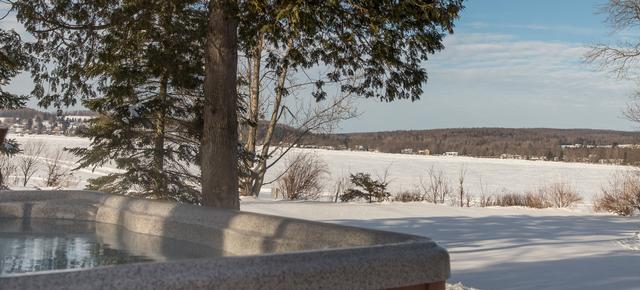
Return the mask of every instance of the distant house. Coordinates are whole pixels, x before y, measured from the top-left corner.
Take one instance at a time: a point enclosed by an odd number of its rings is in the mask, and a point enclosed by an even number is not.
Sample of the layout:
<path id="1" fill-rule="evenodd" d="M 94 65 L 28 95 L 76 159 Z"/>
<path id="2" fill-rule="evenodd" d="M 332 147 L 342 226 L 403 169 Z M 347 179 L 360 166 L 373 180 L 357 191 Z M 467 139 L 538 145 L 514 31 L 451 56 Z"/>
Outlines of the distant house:
<path id="1" fill-rule="evenodd" d="M 624 163 L 624 159 L 599 159 L 599 163 L 602 164 L 609 164 L 622 165 Z"/>
<path id="2" fill-rule="evenodd" d="M 419 150 L 418 153 L 420 155 L 431 155 L 431 153 L 429 149 L 425 149 L 423 150 Z"/>
<path id="3" fill-rule="evenodd" d="M 354 148 L 354 150 L 359 151 L 367 151 L 367 148 L 365 146 L 361 145 L 355 145 Z"/>
<path id="4" fill-rule="evenodd" d="M 399 152 L 402 154 L 414 154 L 414 152 L 412 148 L 404 148 L 406 149 L 403 149 Z"/>
<path id="5" fill-rule="evenodd" d="M 515 154 L 501 154 L 500 157 L 500 159 L 523 159 L 523 156 Z"/>
<path id="6" fill-rule="evenodd" d="M 620 148 L 624 148 L 639 149 L 640 147 L 640 145 L 636 144 L 621 144 L 616 147 Z"/>
<path id="7" fill-rule="evenodd" d="M 453 152 L 454 151 L 450 152 L 446 152 L 442 155 L 447 156 L 459 156 L 459 153 L 457 152 Z"/>
<path id="8" fill-rule="evenodd" d="M 72 115 L 69 115 L 62 117 L 66 120 L 80 121 L 83 122 L 88 121 L 96 117 L 94 116 L 80 116 Z"/>

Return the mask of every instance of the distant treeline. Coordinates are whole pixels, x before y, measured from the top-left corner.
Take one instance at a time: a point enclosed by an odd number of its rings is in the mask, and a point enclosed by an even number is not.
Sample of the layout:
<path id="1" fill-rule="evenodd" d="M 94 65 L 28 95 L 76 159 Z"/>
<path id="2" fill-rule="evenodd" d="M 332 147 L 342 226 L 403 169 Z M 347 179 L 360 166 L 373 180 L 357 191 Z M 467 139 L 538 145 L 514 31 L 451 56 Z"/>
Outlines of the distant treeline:
<path id="1" fill-rule="evenodd" d="M 459 155 L 481 157 L 499 157 L 504 154 L 519 156 L 523 158 L 538 157 L 543 157 L 548 160 L 563 160 L 568 161 L 636 164 L 640 163 L 640 149 L 629 148 L 625 146 L 617 146 L 624 144 L 640 144 L 640 132 L 630 132 L 607 130 L 577 129 L 554 129 L 540 128 L 524 129 L 502 128 L 463 128 L 459 129 L 443 129 L 381 132 L 311 135 L 306 136 L 301 144 L 305 145 L 328 146 L 353 149 L 363 147 L 368 150 L 392 153 L 399 153 L 404 149 L 411 149 L 415 152 L 426 149 L 432 154 L 442 154 L 446 152 L 458 152 Z M 574 145 L 581 144 L 581 148 L 562 148 L 561 145 Z"/>
<path id="2" fill-rule="evenodd" d="M 36 110 L 31 108 L 21 108 L 23 109 L 11 110 L 0 110 L 0 117 L 14 118 L 25 119 L 33 119 L 37 117 L 43 120 L 54 120 L 57 118 L 57 114 L 52 112 L 48 112 Z M 75 111 L 69 111 L 63 112 L 63 116 L 94 116 L 97 114 L 88 110 L 73 110 Z"/>

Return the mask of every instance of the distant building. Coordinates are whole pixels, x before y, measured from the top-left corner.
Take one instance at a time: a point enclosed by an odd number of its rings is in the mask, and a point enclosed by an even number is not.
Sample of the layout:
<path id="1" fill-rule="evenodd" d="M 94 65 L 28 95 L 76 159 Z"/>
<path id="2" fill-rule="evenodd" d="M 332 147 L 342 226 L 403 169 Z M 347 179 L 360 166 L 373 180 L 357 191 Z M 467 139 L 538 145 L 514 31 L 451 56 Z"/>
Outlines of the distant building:
<path id="1" fill-rule="evenodd" d="M 624 163 L 624 159 L 600 159 L 597 161 L 601 164 L 609 164 L 622 165 Z"/>
<path id="2" fill-rule="evenodd" d="M 453 152 L 454 151 L 450 152 L 446 152 L 442 155 L 447 156 L 459 156 L 459 153 L 457 152 Z"/>
<path id="3" fill-rule="evenodd" d="M 420 155 L 431 155 L 431 153 L 429 149 L 425 149 L 423 150 L 419 150 L 418 153 Z"/>
<path id="4" fill-rule="evenodd" d="M 97 116 L 80 116 L 68 115 L 63 117 L 66 120 L 82 121 L 82 122 L 91 120 L 92 119 L 96 117 Z"/>
<path id="5" fill-rule="evenodd" d="M 406 149 L 403 149 L 399 152 L 402 154 L 414 154 L 414 152 L 412 148 L 404 148 Z"/>
<path id="6" fill-rule="evenodd" d="M 516 154 L 501 154 L 500 157 L 500 159 L 523 159 L 523 156 Z"/>
<path id="7" fill-rule="evenodd" d="M 365 146 L 361 145 L 355 145 L 353 149 L 356 151 L 367 151 L 367 148 Z"/>

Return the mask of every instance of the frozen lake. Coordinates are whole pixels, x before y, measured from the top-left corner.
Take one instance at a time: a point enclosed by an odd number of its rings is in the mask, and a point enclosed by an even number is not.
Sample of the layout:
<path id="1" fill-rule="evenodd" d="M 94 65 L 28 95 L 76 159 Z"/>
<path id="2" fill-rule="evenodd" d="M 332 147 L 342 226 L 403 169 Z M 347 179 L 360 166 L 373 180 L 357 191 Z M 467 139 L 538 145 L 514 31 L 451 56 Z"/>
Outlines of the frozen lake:
<path id="1" fill-rule="evenodd" d="M 348 151 L 312 150 L 315 154 L 327 164 L 331 175 L 326 184 L 330 186 L 341 176 L 359 172 L 366 172 L 374 176 L 382 176 L 388 167 L 389 171 L 390 189 L 392 193 L 413 189 L 420 185 L 420 178 L 427 180 L 427 171 L 432 167 L 445 173 L 453 189 L 455 188 L 461 168 L 466 168 L 465 190 L 478 197 L 483 187 L 486 194 L 497 194 L 505 192 L 519 192 L 533 190 L 555 182 L 568 182 L 585 198 L 585 202 L 589 203 L 592 196 L 600 192 L 601 186 L 607 184 L 612 174 L 632 168 L 627 166 L 519 160 L 464 157 L 430 156 Z M 286 166 L 283 162 L 274 166 L 267 175 L 267 179 L 276 177 Z M 312 149 L 298 149 L 294 154 Z"/>
<path id="2" fill-rule="evenodd" d="M 338 151 L 307 149 L 294 149 L 291 153 L 312 152 L 328 165 L 329 173 L 325 178 L 325 191 L 332 194 L 336 180 L 351 173 L 364 172 L 369 173 L 373 176 L 383 176 L 388 167 L 388 176 L 390 191 L 394 193 L 405 190 L 410 190 L 419 186 L 421 178 L 426 179 L 428 170 L 432 167 L 438 170 L 442 170 L 449 180 L 451 186 L 455 189 L 461 167 L 466 169 L 465 189 L 477 198 L 484 188 L 486 194 L 497 194 L 507 192 L 519 192 L 531 190 L 560 181 L 569 183 L 585 198 L 585 202 L 590 203 L 591 197 L 600 192 L 601 187 L 607 183 L 612 174 L 632 168 L 627 166 L 518 160 L 508 160 L 481 158 L 409 155 L 352 151 Z M 68 147 L 83 147 L 89 145 L 89 139 L 76 137 L 30 135 L 32 136 L 9 136 L 24 144 L 34 142 L 45 142 L 48 153 Z M 94 169 L 85 169 L 75 173 L 78 183 L 74 188 L 83 188 L 87 178 L 105 175 L 118 169 L 106 166 Z M 285 169 L 286 161 L 285 159 L 268 170 L 265 181 L 269 181 L 278 176 Z M 73 157 L 68 154 L 66 166 L 74 167 Z M 275 185 L 265 185 L 266 189 Z"/>

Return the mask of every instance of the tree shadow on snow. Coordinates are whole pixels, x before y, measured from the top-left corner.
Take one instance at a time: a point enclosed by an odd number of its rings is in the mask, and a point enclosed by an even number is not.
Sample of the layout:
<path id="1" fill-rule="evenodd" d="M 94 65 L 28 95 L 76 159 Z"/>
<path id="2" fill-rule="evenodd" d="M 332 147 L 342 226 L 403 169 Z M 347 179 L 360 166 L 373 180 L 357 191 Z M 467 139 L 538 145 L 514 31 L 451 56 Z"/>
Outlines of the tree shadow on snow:
<path id="1" fill-rule="evenodd" d="M 420 235 L 429 237 L 448 249 L 452 257 L 453 280 L 462 281 L 465 285 L 482 289 L 640 289 L 640 252 L 627 250 L 616 243 L 621 240 L 630 237 L 640 229 L 638 219 L 609 216 L 544 216 L 511 215 L 501 216 L 470 217 L 466 216 L 402 218 L 361 220 L 335 220 L 331 222 L 348 225 Z M 554 257 L 552 253 L 547 257 L 541 257 L 533 262 L 516 262 L 510 261 L 522 254 L 527 254 L 534 246 L 537 251 L 542 251 L 538 246 L 549 247 L 568 247 L 569 253 L 580 252 L 579 257 Z M 470 255 L 481 260 L 484 254 L 493 261 L 501 261 L 482 267 L 468 267 L 464 270 L 456 270 L 456 262 L 463 262 Z M 599 252 L 592 255 L 580 251 L 588 248 L 590 244 L 599 244 Z"/>

